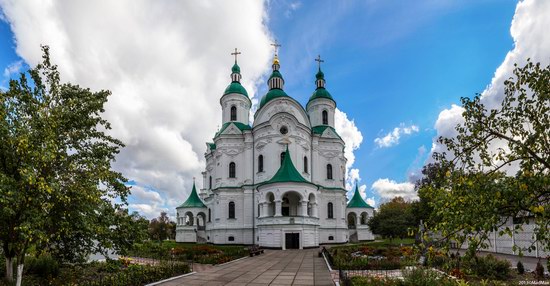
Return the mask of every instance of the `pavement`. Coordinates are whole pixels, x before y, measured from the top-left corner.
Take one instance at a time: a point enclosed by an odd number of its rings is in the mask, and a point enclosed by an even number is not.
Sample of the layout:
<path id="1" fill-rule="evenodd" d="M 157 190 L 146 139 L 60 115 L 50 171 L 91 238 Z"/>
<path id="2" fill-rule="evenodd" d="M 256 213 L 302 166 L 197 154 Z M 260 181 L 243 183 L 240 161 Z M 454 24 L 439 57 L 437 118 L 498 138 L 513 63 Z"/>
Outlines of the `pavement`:
<path id="1" fill-rule="evenodd" d="M 296 250 L 265 250 L 265 253 L 252 257 L 242 259 L 209 268 L 197 273 L 162 283 L 157 285 L 167 286 L 194 285 L 247 285 L 251 286 L 262 285 L 321 285 L 323 286 L 334 285 L 329 271 L 323 258 L 318 257 L 319 249 Z"/>

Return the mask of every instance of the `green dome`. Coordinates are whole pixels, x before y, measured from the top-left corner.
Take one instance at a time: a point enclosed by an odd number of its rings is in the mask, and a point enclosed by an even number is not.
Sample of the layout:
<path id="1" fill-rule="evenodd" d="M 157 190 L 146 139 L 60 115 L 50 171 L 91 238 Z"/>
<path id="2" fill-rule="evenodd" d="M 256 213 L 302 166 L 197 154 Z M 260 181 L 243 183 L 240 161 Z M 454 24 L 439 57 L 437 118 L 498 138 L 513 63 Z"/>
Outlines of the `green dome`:
<path id="1" fill-rule="evenodd" d="M 283 90 L 279 89 L 271 89 L 263 96 L 260 102 L 260 105 L 258 110 L 260 109 L 266 104 L 273 99 L 281 97 L 289 97 Z"/>
<path id="2" fill-rule="evenodd" d="M 232 68 L 232 72 L 235 73 L 239 73 L 240 75 L 240 67 L 236 64 L 238 63 L 235 63 Z"/>
<path id="3" fill-rule="evenodd" d="M 324 79 L 324 73 L 319 69 L 318 73 L 316 75 L 316 79 Z"/>
<path id="4" fill-rule="evenodd" d="M 347 207 L 348 208 L 374 208 L 365 202 L 361 196 L 358 188 L 358 184 L 356 182 L 356 186 L 354 194 L 351 200 L 348 202 Z"/>
<path id="5" fill-rule="evenodd" d="M 193 183 L 192 191 L 187 200 L 181 205 L 177 208 L 204 208 L 206 207 L 202 201 L 199 197 L 196 190 L 195 183 Z"/>
<path id="6" fill-rule="evenodd" d="M 275 77 L 283 79 L 282 75 L 278 70 L 274 70 L 269 78 L 270 79 Z"/>
<path id="7" fill-rule="evenodd" d="M 248 98 L 248 94 L 244 87 L 238 82 L 232 82 L 225 90 L 223 95 L 224 95 L 232 93 L 236 93 L 244 95 Z"/>
<path id="8" fill-rule="evenodd" d="M 330 94 L 325 88 L 321 87 L 319 88 L 317 88 L 309 99 L 308 103 L 315 99 L 322 98 L 330 99 L 330 100 L 334 101 L 334 100 Z"/>

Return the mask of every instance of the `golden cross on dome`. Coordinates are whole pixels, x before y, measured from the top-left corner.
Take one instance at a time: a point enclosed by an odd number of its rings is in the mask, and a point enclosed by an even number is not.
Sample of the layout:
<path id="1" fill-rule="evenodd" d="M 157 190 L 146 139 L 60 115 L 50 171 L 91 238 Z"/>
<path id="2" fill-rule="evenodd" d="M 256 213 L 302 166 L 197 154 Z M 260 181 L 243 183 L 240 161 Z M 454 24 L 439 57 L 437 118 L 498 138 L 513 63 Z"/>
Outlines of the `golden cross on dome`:
<path id="1" fill-rule="evenodd" d="M 235 48 L 235 52 L 234 52 L 230 54 L 235 56 L 235 63 L 237 63 L 237 57 L 240 53 L 241 55 L 241 52 L 238 52 L 237 48 Z"/>
<path id="2" fill-rule="evenodd" d="M 318 67 L 320 71 L 320 66 L 323 61 L 324 63 L 324 60 L 322 60 L 320 55 L 318 55 L 318 57 L 314 60 L 318 62 Z"/>

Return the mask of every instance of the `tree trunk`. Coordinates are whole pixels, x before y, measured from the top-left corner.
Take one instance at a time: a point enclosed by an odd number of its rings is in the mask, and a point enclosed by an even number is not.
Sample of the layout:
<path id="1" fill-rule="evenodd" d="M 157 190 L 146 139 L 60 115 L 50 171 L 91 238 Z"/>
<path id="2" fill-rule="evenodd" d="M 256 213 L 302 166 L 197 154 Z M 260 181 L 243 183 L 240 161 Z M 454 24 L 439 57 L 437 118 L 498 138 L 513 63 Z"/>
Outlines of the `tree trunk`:
<path id="1" fill-rule="evenodd" d="M 21 286 L 22 280 L 23 270 L 24 264 L 18 264 L 17 269 L 17 277 L 16 286 Z"/>
<path id="2" fill-rule="evenodd" d="M 7 258 L 9 257 L 5 257 L 6 267 L 5 271 L 6 271 L 5 275 L 7 280 L 10 282 L 14 281 L 13 280 L 13 257 Z"/>

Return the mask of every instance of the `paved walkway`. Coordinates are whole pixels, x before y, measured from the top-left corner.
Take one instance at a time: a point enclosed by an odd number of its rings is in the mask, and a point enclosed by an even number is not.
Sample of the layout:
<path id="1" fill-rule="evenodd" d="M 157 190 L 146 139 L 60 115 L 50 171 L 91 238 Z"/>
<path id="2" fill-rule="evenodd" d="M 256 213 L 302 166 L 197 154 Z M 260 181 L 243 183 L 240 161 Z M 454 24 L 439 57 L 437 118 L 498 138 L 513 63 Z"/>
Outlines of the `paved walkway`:
<path id="1" fill-rule="evenodd" d="M 309 249 L 307 250 L 266 250 L 264 254 L 214 267 L 198 273 L 160 284 L 158 284 L 164 286 L 197 285 L 247 285 L 251 286 L 262 285 L 334 285 L 327 267 L 323 258 L 318 257 L 319 249 Z"/>

